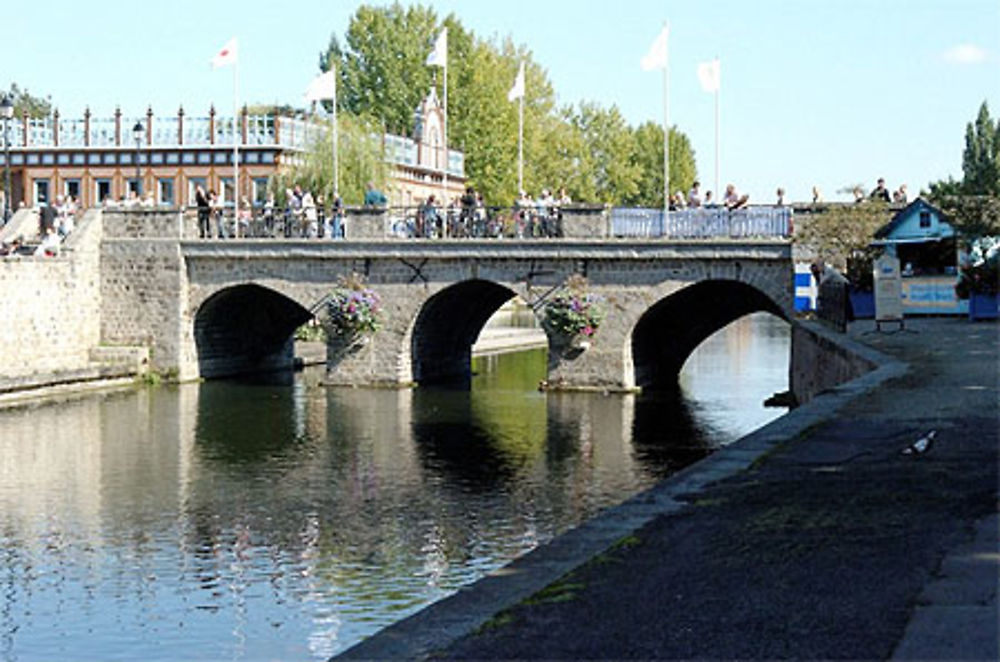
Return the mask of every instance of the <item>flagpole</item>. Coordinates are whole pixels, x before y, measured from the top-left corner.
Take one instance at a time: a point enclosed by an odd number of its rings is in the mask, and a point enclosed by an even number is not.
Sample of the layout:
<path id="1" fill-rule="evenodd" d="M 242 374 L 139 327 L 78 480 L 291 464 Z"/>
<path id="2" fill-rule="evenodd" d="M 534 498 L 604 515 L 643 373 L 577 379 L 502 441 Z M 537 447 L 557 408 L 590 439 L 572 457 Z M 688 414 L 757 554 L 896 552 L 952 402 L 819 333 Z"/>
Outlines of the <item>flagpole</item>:
<path id="1" fill-rule="evenodd" d="M 448 66 L 447 47 L 446 48 L 443 68 L 444 84 L 444 96 L 443 100 L 444 106 L 444 121 L 443 125 L 444 143 L 444 150 L 442 186 L 442 208 L 445 220 L 443 230 L 443 234 L 446 238 L 449 234 L 448 221 L 448 201 L 447 190 L 449 157 L 448 150 Z M 447 29 L 445 26 L 445 44 L 447 45 Z"/>
<path id="2" fill-rule="evenodd" d="M 720 191 L 719 186 L 720 178 L 719 174 L 720 170 L 720 143 L 719 139 L 720 133 L 719 129 L 720 125 L 719 117 L 720 107 L 719 99 L 721 84 L 721 64 L 717 56 L 716 60 L 717 74 L 718 80 L 716 85 L 715 94 L 715 191 L 716 199 L 719 200 Z"/>
<path id="3" fill-rule="evenodd" d="M 669 134 L 670 127 L 669 116 L 669 40 L 666 47 L 664 71 L 664 173 L 664 235 L 668 231 L 669 225 Z M 669 22 L 664 22 L 664 30 L 669 32 Z"/>
<path id="4" fill-rule="evenodd" d="M 234 180 L 234 234 L 235 238 L 239 239 L 239 144 L 241 133 L 239 110 L 238 78 L 239 60 L 238 56 L 234 66 L 234 107 L 233 130 L 233 158 Z"/>
<path id="5" fill-rule="evenodd" d="M 331 63 L 330 70 L 333 74 L 333 94 L 331 114 L 333 151 L 333 182 L 334 204 L 339 196 L 338 148 L 337 96 L 337 85 L 335 65 Z"/>
<path id="6" fill-rule="evenodd" d="M 519 123 L 518 146 L 518 197 L 524 189 L 523 178 L 523 118 L 524 94 L 523 92 L 519 98 Z"/>

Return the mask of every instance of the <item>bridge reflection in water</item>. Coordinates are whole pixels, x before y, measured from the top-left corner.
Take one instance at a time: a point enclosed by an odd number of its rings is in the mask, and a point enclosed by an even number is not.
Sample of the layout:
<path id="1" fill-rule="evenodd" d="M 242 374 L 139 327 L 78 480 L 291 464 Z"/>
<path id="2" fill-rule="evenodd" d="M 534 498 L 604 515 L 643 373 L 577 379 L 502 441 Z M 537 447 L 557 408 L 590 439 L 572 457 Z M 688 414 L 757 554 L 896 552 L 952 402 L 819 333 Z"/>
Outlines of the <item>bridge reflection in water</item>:
<path id="1" fill-rule="evenodd" d="M 412 390 L 323 389 L 316 386 L 317 374 L 286 375 L 266 382 L 215 382 L 94 397 L 0 413 L 0 545 L 5 563 L 0 571 L 0 659 L 133 659 L 169 656 L 179 659 L 265 658 L 324 659 L 364 636 L 453 591 L 609 505 L 620 501 L 778 413 L 761 411 L 760 400 L 787 385 L 788 327 L 776 318 L 754 316 L 711 338 L 690 360 L 679 391 L 642 395 L 540 393 L 533 387 L 545 369 L 544 351 L 476 362 L 472 389 L 423 388 Z"/>

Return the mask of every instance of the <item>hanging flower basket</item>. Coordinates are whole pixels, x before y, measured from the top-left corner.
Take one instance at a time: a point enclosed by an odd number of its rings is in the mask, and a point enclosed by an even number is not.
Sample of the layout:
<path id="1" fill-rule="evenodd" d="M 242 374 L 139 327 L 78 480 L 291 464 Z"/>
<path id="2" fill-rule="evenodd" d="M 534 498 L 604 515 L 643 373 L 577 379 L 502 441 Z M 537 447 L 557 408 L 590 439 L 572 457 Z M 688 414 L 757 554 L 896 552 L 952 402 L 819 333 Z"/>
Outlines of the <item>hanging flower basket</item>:
<path id="1" fill-rule="evenodd" d="M 341 340 L 362 344 L 381 327 L 381 303 L 379 295 L 373 290 L 365 286 L 360 276 L 353 274 L 349 277 L 342 278 L 338 286 L 329 295 L 326 305 L 326 317 L 324 324 L 329 334 Z"/>
<path id="2" fill-rule="evenodd" d="M 603 299 L 595 294 L 588 292 L 586 280 L 581 276 L 574 276 L 567 280 L 562 292 L 554 296 L 545 304 L 544 311 L 543 324 L 550 333 L 577 349 L 588 349 L 591 340 L 598 330 L 606 315 Z"/>

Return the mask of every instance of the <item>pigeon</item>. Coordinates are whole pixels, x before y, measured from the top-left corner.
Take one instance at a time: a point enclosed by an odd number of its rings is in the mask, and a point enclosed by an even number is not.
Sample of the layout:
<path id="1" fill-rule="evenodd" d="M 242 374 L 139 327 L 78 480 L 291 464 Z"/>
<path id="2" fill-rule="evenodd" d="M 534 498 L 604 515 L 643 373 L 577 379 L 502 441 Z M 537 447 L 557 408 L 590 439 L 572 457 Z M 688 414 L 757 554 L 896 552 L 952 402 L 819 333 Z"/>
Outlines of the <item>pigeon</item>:
<path id="1" fill-rule="evenodd" d="M 925 453 L 930 447 L 932 442 L 936 436 L 936 430 L 931 430 L 924 436 L 902 450 L 902 454 L 907 455 L 917 454 L 917 455 Z"/>

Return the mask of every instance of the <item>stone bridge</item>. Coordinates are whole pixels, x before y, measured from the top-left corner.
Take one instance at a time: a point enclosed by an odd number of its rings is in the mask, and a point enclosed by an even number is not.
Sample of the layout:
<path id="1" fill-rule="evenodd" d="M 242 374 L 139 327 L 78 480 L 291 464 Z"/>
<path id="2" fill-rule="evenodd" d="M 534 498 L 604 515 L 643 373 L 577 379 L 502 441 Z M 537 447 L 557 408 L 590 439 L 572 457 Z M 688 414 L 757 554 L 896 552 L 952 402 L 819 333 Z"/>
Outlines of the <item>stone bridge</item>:
<path id="1" fill-rule="evenodd" d="M 784 240 L 748 240 L 708 239 L 689 241 L 601 239 L 515 240 L 399 240 L 360 238 L 334 242 L 311 240 L 191 240 L 181 214 L 104 212 L 100 253 L 101 339 L 106 344 L 151 346 L 154 368 L 187 379 L 291 367 L 293 331 L 315 314 L 340 277 L 357 273 L 382 297 L 384 325 L 365 345 L 328 344 L 328 382 L 342 384 L 408 385 L 464 378 L 470 373 L 471 347 L 488 318 L 504 303 L 516 295 L 537 309 L 570 275 L 579 274 L 587 278 L 590 290 L 605 299 L 609 314 L 587 350 L 571 349 L 550 336 L 548 383 L 553 387 L 619 390 L 673 385 L 686 358 L 704 339 L 736 318 L 761 310 L 790 320 L 793 308 L 793 274 L 790 243 Z"/>

